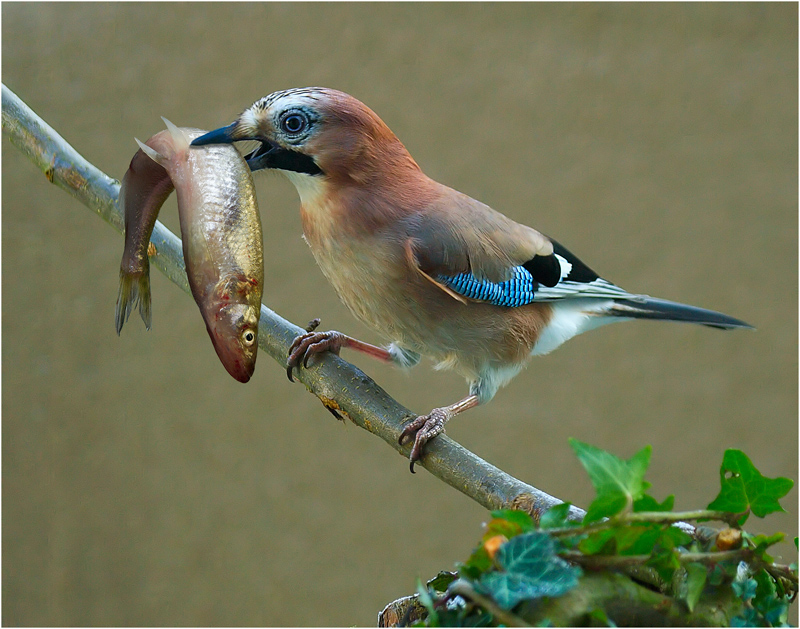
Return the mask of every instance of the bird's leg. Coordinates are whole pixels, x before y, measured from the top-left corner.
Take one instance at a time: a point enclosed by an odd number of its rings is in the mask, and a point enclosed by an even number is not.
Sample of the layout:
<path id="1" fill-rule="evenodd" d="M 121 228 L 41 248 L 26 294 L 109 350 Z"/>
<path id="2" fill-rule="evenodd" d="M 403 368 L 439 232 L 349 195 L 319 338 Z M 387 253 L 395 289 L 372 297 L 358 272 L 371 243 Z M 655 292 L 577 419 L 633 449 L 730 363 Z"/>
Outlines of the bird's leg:
<path id="1" fill-rule="evenodd" d="M 414 434 L 414 443 L 410 455 L 410 470 L 414 474 L 414 464 L 421 458 L 422 448 L 429 441 L 444 431 L 445 424 L 456 415 L 476 406 L 481 402 L 478 395 L 472 394 L 454 404 L 446 407 L 433 409 L 429 414 L 418 416 L 406 425 L 399 438 L 399 443 L 403 446 Z"/>
<path id="2" fill-rule="evenodd" d="M 314 331 L 320 321 L 316 319 L 309 324 L 306 333 L 297 336 L 290 347 L 287 364 L 287 375 L 290 381 L 294 381 L 292 374 L 293 369 L 300 366 L 307 367 L 309 359 L 314 355 L 322 352 L 329 351 L 338 355 L 342 348 L 350 348 L 371 356 L 385 362 L 393 362 L 394 358 L 390 352 L 383 348 L 360 341 L 336 331 L 318 332 Z"/>

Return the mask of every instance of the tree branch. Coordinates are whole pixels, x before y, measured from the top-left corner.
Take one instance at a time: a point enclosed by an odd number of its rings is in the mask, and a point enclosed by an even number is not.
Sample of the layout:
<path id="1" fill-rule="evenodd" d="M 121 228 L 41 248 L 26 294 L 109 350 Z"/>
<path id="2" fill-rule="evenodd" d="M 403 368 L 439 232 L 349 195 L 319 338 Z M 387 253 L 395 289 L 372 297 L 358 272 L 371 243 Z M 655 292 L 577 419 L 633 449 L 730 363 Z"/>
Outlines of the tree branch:
<path id="1" fill-rule="evenodd" d="M 120 184 L 88 162 L 10 90 L 2 84 L 2 133 L 42 171 L 50 182 L 61 188 L 98 214 L 119 232 L 123 232 L 123 217 L 117 203 Z M 335 355 L 326 354 L 309 368 L 300 370 L 296 377 L 330 409 L 344 414 L 357 425 L 380 437 L 407 458 L 410 447 L 399 447 L 398 440 L 404 421 L 414 414 L 398 403 L 362 371 Z M 426 453 L 419 465 L 488 509 L 519 508 L 527 511 L 537 519 L 545 511 L 561 501 L 509 475 L 488 463 L 443 434 L 426 446 Z M 180 240 L 158 221 L 150 241 L 156 249 L 150 263 L 185 291 L 189 292 Z M 281 365 L 283 374 L 289 345 L 303 329 L 287 321 L 262 304 L 259 329 L 259 346 Z M 580 520 L 585 513 L 579 508 L 571 507 L 570 519 Z"/>

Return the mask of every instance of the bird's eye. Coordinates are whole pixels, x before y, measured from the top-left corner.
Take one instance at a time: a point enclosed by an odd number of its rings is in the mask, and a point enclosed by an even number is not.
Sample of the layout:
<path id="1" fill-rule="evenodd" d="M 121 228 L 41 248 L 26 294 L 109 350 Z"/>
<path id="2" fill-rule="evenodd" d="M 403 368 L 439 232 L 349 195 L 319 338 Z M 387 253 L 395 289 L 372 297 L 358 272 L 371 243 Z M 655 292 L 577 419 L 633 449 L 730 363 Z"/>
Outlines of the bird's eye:
<path id="1" fill-rule="evenodd" d="M 254 343 L 256 338 L 255 334 L 252 330 L 246 329 L 242 334 L 242 340 L 245 345 L 249 347 Z"/>
<path id="2" fill-rule="evenodd" d="M 283 131 L 289 134 L 295 135 L 304 131 L 308 124 L 308 120 L 306 116 L 301 113 L 296 112 L 292 112 L 285 115 L 281 120 L 280 124 Z"/>

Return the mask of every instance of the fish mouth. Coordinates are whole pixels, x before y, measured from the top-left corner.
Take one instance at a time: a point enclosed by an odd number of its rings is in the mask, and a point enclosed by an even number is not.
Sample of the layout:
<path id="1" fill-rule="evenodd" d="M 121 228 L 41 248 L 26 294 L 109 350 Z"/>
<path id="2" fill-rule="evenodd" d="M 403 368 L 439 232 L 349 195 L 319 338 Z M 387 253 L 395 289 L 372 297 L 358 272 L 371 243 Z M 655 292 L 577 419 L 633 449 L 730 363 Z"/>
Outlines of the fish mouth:
<path id="1" fill-rule="evenodd" d="M 216 342 L 214 345 L 221 362 L 230 375 L 239 382 L 246 383 L 250 380 L 254 372 L 255 366 L 255 359 L 249 360 L 248 357 L 234 351 L 229 351 L 220 347 Z"/>
<path id="2" fill-rule="evenodd" d="M 230 339 L 216 333 L 209 327 L 208 331 L 214 347 L 220 361 L 231 376 L 239 382 L 246 383 L 250 380 L 254 372 L 256 360 L 256 353 L 257 345 L 254 345 L 254 349 L 250 352 L 244 351 L 235 339 Z"/>

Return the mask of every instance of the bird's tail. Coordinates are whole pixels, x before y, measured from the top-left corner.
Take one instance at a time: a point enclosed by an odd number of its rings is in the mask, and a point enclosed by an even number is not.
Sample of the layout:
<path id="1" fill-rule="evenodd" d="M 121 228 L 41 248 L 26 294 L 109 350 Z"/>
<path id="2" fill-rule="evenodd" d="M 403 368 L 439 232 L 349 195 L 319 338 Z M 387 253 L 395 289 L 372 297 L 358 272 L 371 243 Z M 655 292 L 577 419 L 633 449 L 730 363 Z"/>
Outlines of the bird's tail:
<path id="1" fill-rule="evenodd" d="M 684 304 L 650 297 L 631 299 L 615 299 L 613 305 L 603 314 L 628 318 L 664 320 L 699 324 L 722 329 L 735 329 L 739 328 L 754 329 L 750 324 L 721 313 Z"/>

